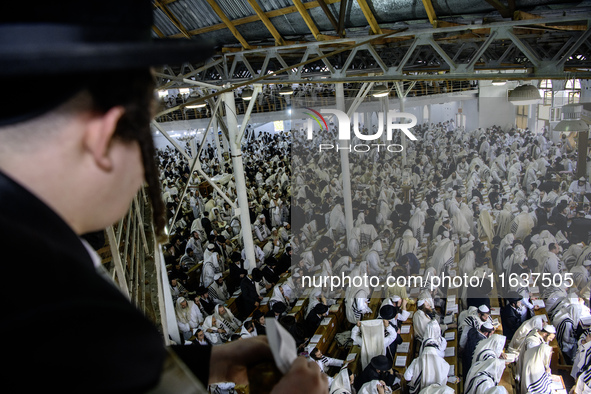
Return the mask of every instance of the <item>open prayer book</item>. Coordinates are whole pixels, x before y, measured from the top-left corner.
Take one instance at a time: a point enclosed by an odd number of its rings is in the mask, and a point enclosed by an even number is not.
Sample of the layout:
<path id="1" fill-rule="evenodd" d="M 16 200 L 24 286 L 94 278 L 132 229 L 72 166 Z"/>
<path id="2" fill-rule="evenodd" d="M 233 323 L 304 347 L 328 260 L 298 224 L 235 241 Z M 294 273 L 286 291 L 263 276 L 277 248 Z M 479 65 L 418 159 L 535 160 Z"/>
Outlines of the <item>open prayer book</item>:
<path id="1" fill-rule="evenodd" d="M 444 357 L 454 357 L 455 355 L 455 347 L 447 347 L 444 352 Z"/>
<path id="2" fill-rule="evenodd" d="M 408 353 L 409 351 L 410 346 L 410 342 L 404 342 L 400 344 L 399 344 L 397 348 L 397 352 L 402 353 Z"/>
<path id="3" fill-rule="evenodd" d="M 398 367 L 404 367 L 406 366 L 407 356 L 397 356 L 395 362 L 395 366 Z"/>

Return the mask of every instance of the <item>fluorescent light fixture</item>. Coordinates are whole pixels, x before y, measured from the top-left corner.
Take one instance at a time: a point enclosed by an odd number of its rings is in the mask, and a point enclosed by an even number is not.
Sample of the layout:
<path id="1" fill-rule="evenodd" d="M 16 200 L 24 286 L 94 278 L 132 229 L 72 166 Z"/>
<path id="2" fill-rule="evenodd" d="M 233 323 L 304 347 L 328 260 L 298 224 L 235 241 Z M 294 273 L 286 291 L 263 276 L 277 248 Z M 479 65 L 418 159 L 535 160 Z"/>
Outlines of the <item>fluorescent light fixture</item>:
<path id="1" fill-rule="evenodd" d="M 522 105 L 537 104 L 541 102 L 542 98 L 537 87 L 527 84 L 529 85 L 521 85 L 512 90 L 508 92 L 508 101 L 515 105 Z"/>
<path id="2" fill-rule="evenodd" d="M 585 121 L 581 120 L 573 120 L 569 119 L 567 120 L 563 120 L 558 123 L 554 128 L 554 132 L 580 132 L 589 130 L 589 125 Z"/>
<path id="3" fill-rule="evenodd" d="M 506 81 L 502 80 L 496 80 L 492 82 L 492 85 L 497 86 L 502 86 L 506 85 Z"/>
<path id="4" fill-rule="evenodd" d="M 202 108 L 206 106 L 205 102 L 200 104 L 192 105 L 188 105 L 184 108 L 189 109 Z"/>
<path id="5" fill-rule="evenodd" d="M 373 88 L 371 95 L 378 98 L 380 97 L 384 97 L 388 95 L 390 91 L 387 85 L 380 85 Z"/>
<path id="6" fill-rule="evenodd" d="M 282 95 L 290 95 L 294 93 L 292 88 L 289 86 L 284 86 L 284 87 L 280 89 L 279 94 Z"/>
<path id="7" fill-rule="evenodd" d="M 242 91 L 242 99 L 247 101 L 252 99 L 253 94 L 253 90 L 248 88 Z"/>

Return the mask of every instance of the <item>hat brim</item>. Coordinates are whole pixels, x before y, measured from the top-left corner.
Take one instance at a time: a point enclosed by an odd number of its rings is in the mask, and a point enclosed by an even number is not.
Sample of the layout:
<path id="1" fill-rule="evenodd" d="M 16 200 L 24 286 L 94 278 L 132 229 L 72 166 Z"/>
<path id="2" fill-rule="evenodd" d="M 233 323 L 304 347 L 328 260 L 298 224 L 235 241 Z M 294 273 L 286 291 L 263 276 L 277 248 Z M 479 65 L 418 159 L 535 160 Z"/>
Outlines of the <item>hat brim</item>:
<path id="1" fill-rule="evenodd" d="M 90 73 L 128 69 L 132 69 L 169 64 L 180 64 L 184 62 L 196 62 L 206 60 L 214 54 L 214 46 L 211 42 L 203 40 L 155 40 L 144 42 L 88 43 L 58 43 L 53 45 L 49 43 L 25 45 L 18 48 L 0 46 L 0 76 L 12 76 L 28 74 L 55 75 L 71 73 Z"/>

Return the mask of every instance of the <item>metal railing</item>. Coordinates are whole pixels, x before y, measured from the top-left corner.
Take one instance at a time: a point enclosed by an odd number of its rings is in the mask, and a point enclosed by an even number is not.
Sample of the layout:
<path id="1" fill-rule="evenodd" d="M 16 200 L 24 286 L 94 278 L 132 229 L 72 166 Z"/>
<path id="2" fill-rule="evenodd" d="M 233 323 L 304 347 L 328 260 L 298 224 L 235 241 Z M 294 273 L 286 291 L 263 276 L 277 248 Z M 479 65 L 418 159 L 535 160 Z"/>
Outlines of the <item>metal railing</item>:
<path id="1" fill-rule="evenodd" d="M 99 252 L 103 260 L 103 266 L 114 282 L 120 289 L 141 311 L 161 329 L 163 333 L 167 333 L 166 322 L 164 318 L 164 287 L 169 285 L 163 281 L 162 271 L 161 256 L 152 225 L 149 202 L 143 187 L 134 198 L 126 215 L 117 223 L 105 229 L 106 244 Z"/>
<path id="2" fill-rule="evenodd" d="M 315 94 L 308 89 L 304 90 L 295 89 L 294 94 L 287 97 L 280 95 L 274 90 L 269 92 L 263 91 L 256 99 L 252 110 L 252 114 L 267 113 L 286 110 L 293 106 L 302 107 L 318 107 L 334 104 L 335 100 L 335 89 L 326 89 Z M 459 92 L 478 89 L 478 84 L 474 81 L 460 81 L 451 80 L 447 81 L 417 81 L 406 97 L 416 97 Z M 212 112 L 211 108 L 207 106 L 200 108 L 189 108 L 179 109 L 156 118 L 159 123 L 171 121 L 202 119 L 210 119 Z M 346 99 L 354 99 L 362 85 L 360 82 L 353 84 L 345 84 L 344 94 Z M 236 95 L 236 115 L 242 115 L 246 112 L 249 102 Z M 378 98 L 367 95 L 365 102 L 379 102 Z M 393 88 L 389 95 L 392 99 L 398 96 Z M 158 112 L 165 109 L 164 102 Z M 224 117 L 224 108 L 220 108 Z"/>

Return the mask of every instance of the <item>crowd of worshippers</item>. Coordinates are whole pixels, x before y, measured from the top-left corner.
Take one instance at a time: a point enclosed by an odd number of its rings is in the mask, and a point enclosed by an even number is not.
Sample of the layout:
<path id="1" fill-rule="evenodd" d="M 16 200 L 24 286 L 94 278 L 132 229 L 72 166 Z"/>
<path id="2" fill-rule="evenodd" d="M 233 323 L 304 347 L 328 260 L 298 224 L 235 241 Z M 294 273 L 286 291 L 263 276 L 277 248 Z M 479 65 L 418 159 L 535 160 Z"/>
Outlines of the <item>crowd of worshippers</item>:
<path id="1" fill-rule="evenodd" d="M 230 163 L 210 143 L 201 150 L 200 164 L 205 176 L 196 171 L 191 172 L 190 163 L 181 153 L 169 146 L 158 151 L 164 202 L 166 203 L 170 243 L 164 245 L 164 256 L 181 339 L 184 344 L 215 345 L 265 332 L 264 319 L 269 316 L 250 315 L 264 296 L 269 296 L 282 273 L 287 272 L 291 265 L 290 230 L 290 182 L 289 142 L 285 136 L 264 134 L 244 148 L 243 154 L 247 191 L 250 203 L 249 210 L 254 242 L 256 268 L 250 274 L 247 269 L 250 265 L 242 238 L 241 218 L 230 203 L 237 201 L 235 181 Z M 237 290 L 242 290 L 236 315 L 225 305 Z M 281 287 L 283 300 L 289 299 L 291 287 L 296 288 L 291 281 Z M 223 194 L 209 189 L 205 181 L 206 177 L 215 181 Z M 186 152 L 191 156 L 191 149 L 187 143 Z M 276 305 L 274 310 L 280 309 L 282 305 Z"/>
<path id="2" fill-rule="evenodd" d="M 305 275 L 337 276 L 344 272 L 352 277 L 359 274 L 399 276 L 419 275 L 421 264 L 417 256 L 420 244 L 426 241 L 427 253 L 423 285 L 417 298 L 409 297 L 406 288 L 388 287 L 382 306 L 387 319 L 372 330 L 383 331 L 379 361 L 367 360 L 367 366 L 357 378 L 342 371 L 332 382 L 339 385 L 339 393 L 355 392 L 371 377 L 391 388 L 397 378 L 407 380 L 410 393 L 437 392 L 431 384 L 445 386 L 449 366 L 441 355 L 446 343 L 441 334 L 457 324 L 464 393 L 481 393 L 504 389 L 498 386 L 508 358 L 512 361 L 518 392 L 551 393 L 550 364 L 552 349 L 549 343 L 556 339 L 562 360 L 571 365 L 577 394 L 591 389 L 591 333 L 588 329 L 591 261 L 589 202 L 591 187 L 585 177 L 575 177 L 577 154 L 564 136 L 554 143 L 546 130 L 542 133 L 496 126 L 467 131 L 449 122 L 422 125 L 412 129 L 418 140 L 407 143 L 405 166 L 400 155 L 376 150 L 366 153 L 348 153 L 354 226 L 347 234 L 340 153 L 318 152 L 318 144 L 332 142 L 338 132 L 333 125 L 309 141 L 303 133 L 294 132 L 293 153 L 293 194 L 292 219 L 294 268 Z M 494 273 L 495 283 L 485 280 L 475 287 L 462 287 L 460 296 L 461 312 L 457 322 L 446 326 L 437 312 L 445 306 L 445 289 L 430 290 L 430 278 L 452 271 L 456 253 L 459 257 L 456 274 L 481 277 Z M 418 354 L 402 378 L 392 371 L 392 362 L 398 342 L 404 301 L 417 302 L 418 309 L 413 318 L 414 335 L 420 343 Z M 362 286 L 345 288 L 344 300 L 353 343 L 369 346 L 360 334 L 364 315 L 371 312 L 369 301 L 372 289 Z M 510 274 L 550 274 L 552 285 L 540 287 L 547 314 L 545 322 L 535 314 L 539 307 L 527 284 L 508 285 Z M 490 315 L 490 297 L 495 287 L 501 304 L 502 335 L 496 334 Z M 332 302 L 343 295 L 324 287 L 318 295 Z M 387 302 L 395 305 L 394 316 L 386 306 Z M 499 288 L 499 274 L 505 278 L 504 287 Z M 350 144 L 363 142 L 354 136 Z M 393 249 L 393 259 L 386 258 Z"/>

